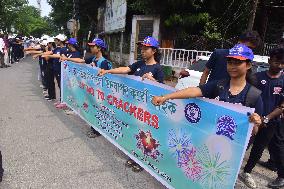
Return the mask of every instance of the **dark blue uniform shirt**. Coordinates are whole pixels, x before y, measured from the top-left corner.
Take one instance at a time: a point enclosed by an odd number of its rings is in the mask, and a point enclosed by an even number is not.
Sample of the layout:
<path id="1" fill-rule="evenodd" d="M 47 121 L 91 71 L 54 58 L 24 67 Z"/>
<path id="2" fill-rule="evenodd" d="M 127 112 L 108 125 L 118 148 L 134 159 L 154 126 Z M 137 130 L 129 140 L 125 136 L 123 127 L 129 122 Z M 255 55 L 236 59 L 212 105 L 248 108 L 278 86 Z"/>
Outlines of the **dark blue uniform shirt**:
<path id="1" fill-rule="evenodd" d="M 159 83 L 163 83 L 164 77 L 164 73 L 161 65 L 157 63 L 152 65 L 145 65 L 147 64 L 143 61 L 139 61 L 135 63 L 134 63 L 131 65 L 129 67 L 131 71 L 129 74 L 129 75 L 133 75 L 142 77 L 145 74 L 151 72 L 153 76 L 153 78 L 159 82 Z"/>
<path id="2" fill-rule="evenodd" d="M 284 77 L 283 73 L 279 78 L 273 78 L 269 77 L 266 71 L 262 71 L 264 72 L 259 72 L 255 74 L 256 78 L 257 78 L 256 87 L 263 92 L 262 93 L 261 97 L 262 96 L 264 107 L 264 116 L 268 115 L 270 113 L 281 104 L 284 100 Z"/>
<path id="3" fill-rule="evenodd" d="M 230 77 L 227 71 L 227 60 L 226 56 L 230 55 L 229 54 L 229 49 L 216 49 L 212 54 L 210 57 L 210 58 L 206 64 L 206 66 L 209 70 L 210 68 L 210 74 L 208 80 L 208 82 L 213 81 L 226 79 L 230 79 Z"/>
<path id="4" fill-rule="evenodd" d="M 245 106 L 246 96 L 251 85 L 247 83 L 245 87 L 240 93 L 236 95 L 232 95 L 229 90 L 230 86 L 229 82 L 225 85 L 223 90 L 220 90 L 220 95 L 219 93 L 216 97 L 216 88 L 218 88 L 218 81 L 213 81 L 201 86 L 200 87 L 200 88 L 204 97 L 212 99 L 214 99 L 219 96 L 219 100 L 222 101 L 232 103 L 239 103 Z M 251 107 L 251 108 L 255 108 L 255 112 L 261 116 L 263 115 L 263 105 L 262 98 L 260 95 L 259 98 L 257 100 L 255 107 Z"/>

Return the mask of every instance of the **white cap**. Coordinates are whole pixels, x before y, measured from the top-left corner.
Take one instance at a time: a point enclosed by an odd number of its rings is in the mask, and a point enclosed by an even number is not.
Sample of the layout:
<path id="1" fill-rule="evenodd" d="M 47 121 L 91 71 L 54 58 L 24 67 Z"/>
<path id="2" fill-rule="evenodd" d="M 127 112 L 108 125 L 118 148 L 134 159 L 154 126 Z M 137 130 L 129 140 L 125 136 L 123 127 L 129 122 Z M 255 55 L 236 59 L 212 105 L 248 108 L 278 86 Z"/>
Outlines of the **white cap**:
<path id="1" fill-rule="evenodd" d="M 47 39 L 47 43 L 53 43 L 54 42 L 54 38 L 51 38 L 51 37 Z"/>
<path id="2" fill-rule="evenodd" d="M 41 40 L 46 40 L 50 37 L 49 36 L 44 34 L 41 38 Z"/>
<path id="3" fill-rule="evenodd" d="M 46 41 L 48 40 L 42 40 L 40 44 L 41 45 L 46 46 L 48 42 Z"/>
<path id="4" fill-rule="evenodd" d="M 68 38 L 63 34 L 59 34 L 54 38 L 59 40 L 63 42 Z"/>

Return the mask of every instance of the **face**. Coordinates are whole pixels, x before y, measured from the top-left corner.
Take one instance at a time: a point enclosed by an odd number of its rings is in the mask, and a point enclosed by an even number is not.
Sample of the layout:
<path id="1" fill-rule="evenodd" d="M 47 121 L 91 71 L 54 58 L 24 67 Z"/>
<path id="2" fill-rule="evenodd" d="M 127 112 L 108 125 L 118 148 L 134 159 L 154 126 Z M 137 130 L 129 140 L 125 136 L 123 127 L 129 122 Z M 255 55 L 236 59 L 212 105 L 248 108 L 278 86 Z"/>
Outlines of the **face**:
<path id="1" fill-rule="evenodd" d="M 52 45 L 52 43 L 48 43 L 48 47 L 50 48 L 54 47 Z"/>
<path id="2" fill-rule="evenodd" d="M 54 39 L 54 41 L 57 46 L 61 44 L 60 43 L 61 41 L 57 39 Z"/>
<path id="3" fill-rule="evenodd" d="M 284 63 L 283 59 L 282 61 L 280 60 L 276 60 L 278 59 L 274 57 L 270 59 L 269 60 L 270 68 L 269 68 L 272 73 L 277 73 L 281 72 L 284 68 Z"/>
<path id="4" fill-rule="evenodd" d="M 142 46 L 141 52 L 142 54 L 142 58 L 146 60 L 149 59 L 154 56 L 154 55 L 156 51 L 156 50 L 151 47 L 146 46 Z"/>
<path id="5" fill-rule="evenodd" d="M 231 78 L 238 78 L 243 76 L 246 75 L 247 71 L 252 67 L 251 63 L 249 63 L 243 60 L 240 60 L 232 58 L 228 58 L 227 61 L 227 70 Z"/>
<path id="6" fill-rule="evenodd" d="M 97 54 L 100 50 L 100 48 L 99 47 L 95 45 L 91 45 L 90 48 L 91 53 L 93 54 Z"/>

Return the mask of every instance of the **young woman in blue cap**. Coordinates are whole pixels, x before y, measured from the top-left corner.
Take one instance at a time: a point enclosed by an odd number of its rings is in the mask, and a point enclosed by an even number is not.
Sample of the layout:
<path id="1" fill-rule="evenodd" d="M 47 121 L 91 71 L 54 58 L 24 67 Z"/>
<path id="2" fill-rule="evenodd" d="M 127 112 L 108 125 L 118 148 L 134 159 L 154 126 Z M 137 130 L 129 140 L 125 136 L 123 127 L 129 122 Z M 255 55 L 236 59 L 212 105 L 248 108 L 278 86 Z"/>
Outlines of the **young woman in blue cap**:
<path id="1" fill-rule="evenodd" d="M 60 54 L 60 62 L 64 61 L 63 60 L 63 58 L 81 58 L 82 56 L 78 43 L 78 42 L 75 38 L 71 38 L 67 41 L 66 41 L 68 52 L 67 50 L 66 54 Z M 69 114 L 73 114 L 74 112 L 72 110 L 68 109 L 67 105 L 65 103 L 57 102 L 59 103 L 55 104 L 56 108 L 61 109 L 66 109 L 66 113 Z"/>
<path id="2" fill-rule="evenodd" d="M 90 43 L 87 44 L 90 46 L 90 50 L 93 56 L 90 57 L 86 59 L 77 58 L 73 57 L 75 58 L 62 57 L 62 60 L 66 60 L 75 62 L 76 63 L 83 63 L 90 64 L 94 67 L 97 67 L 103 69 L 108 70 L 112 68 L 112 65 L 110 61 L 108 60 L 107 60 L 105 52 L 106 50 L 106 46 L 105 41 L 99 38 L 96 38 Z"/>
<path id="3" fill-rule="evenodd" d="M 164 75 L 162 67 L 159 63 L 159 44 L 158 42 L 155 38 L 147 36 L 142 43 L 138 44 L 142 46 L 142 56 L 143 60 L 137 62 L 127 67 L 121 67 L 109 70 L 103 70 L 105 69 L 100 70 L 99 75 L 101 76 L 108 73 L 113 74 L 128 74 L 142 77 L 142 80 L 146 79 L 157 82 L 162 83 L 164 79 Z M 127 168 L 128 167 L 132 167 L 133 172 L 139 172 L 143 170 L 143 168 L 136 163 L 136 162 L 131 159 L 128 159 L 126 163 Z"/>
<path id="4" fill-rule="evenodd" d="M 261 96 L 261 92 L 249 83 L 248 79 L 248 72 L 252 66 L 251 62 L 254 57 L 252 50 L 246 46 L 241 44 L 239 44 L 230 49 L 229 56 L 227 56 L 227 70 L 230 76 L 230 79 L 222 81 L 213 81 L 201 86 L 197 87 L 192 87 L 169 94 L 162 96 L 155 96 L 152 100 L 153 105 L 160 105 L 164 103 L 170 99 L 183 99 L 199 97 L 205 97 L 213 99 L 219 97 L 219 100 L 232 103 L 240 103 L 245 106 L 248 106 L 255 109 L 255 113 L 249 116 L 249 120 L 254 123 L 253 134 L 256 134 L 259 126 L 262 122 L 261 118 L 263 111 L 263 102 Z M 251 102 L 248 102 L 248 96 L 251 96 L 249 100 Z M 223 83 L 222 86 L 219 84 Z"/>

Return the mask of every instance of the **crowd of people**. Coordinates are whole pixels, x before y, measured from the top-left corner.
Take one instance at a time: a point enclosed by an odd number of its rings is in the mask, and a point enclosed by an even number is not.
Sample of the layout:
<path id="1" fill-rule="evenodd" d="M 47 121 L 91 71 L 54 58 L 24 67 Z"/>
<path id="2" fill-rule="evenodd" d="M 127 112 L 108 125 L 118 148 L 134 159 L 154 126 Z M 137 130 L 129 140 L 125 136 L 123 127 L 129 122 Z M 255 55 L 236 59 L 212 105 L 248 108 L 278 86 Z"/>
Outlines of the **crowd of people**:
<path id="1" fill-rule="evenodd" d="M 284 122 L 283 118 L 284 102 L 284 49 L 281 45 L 271 50 L 269 61 L 269 70 L 252 74 L 252 64 L 254 57 L 253 50 L 259 46 L 260 42 L 257 32 L 250 31 L 242 34 L 239 38 L 238 43 L 230 49 L 216 49 L 211 56 L 202 75 L 199 86 L 186 89 L 162 96 L 157 96 L 152 99 L 153 105 L 160 105 L 171 99 L 182 99 L 198 97 L 205 97 L 231 103 L 238 103 L 255 109 L 255 113 L 249 116 L 249 121 L 253 123 L 253 132 L 249 144 L 252 148 L 248 161 L 239 176 L 246 185 L 251 188 L 256 188 L 256 183 L 251 174 L 252 170 L 261 157 L 265 148 L 268 147 L 270 155 L 270 160 L 261 164 L 277 172 L 278 176 L 274 181 L 268 184 L 269 187 L 276 188 L 284 186 Z M 162 67 L 159 63 L 160 54 L 159 51 L 159 42 L 154 38 L 149 36 L 139 43 L 141 47 L 142 59 L 128 66 L 114 68 L 111 62 L 106 55 L 107 46 L 104 40 L 96 37 L 92 42 L 88 43 L 91 55 L 87 58 L 79 47 L 78 42 L 75 38 L 68 39 L 64 34 L 59 34 L 55 37 L 43 36 L 40 41 L 26 45 L 24 49 L 21 39 L 10 40 L 0 35 L 0 62 L 1 68 L 9 66 L 9 62 L 14 63 L 18 62 L 25 54 L 31 54 L 34 59 L 38 58 L 43 91 L 44 96 L 47 101 L 54 102 L 55 108 L 64 110 L 68 114 L 75 114 L 72 110 L 68 108 L 66 104 L 61 101 L 60 94 L 56 94 L 56 84 L 60 90 L 61 74 L 61 62 L 68 60 L 80 64 L 90 64 L 91 66 L 100 68 L 99 76 L 107 74 L 128 74 L 133 75 L 159 83 L 164 83 L 164 73 Z M 131 167 L 134 172 L 139 172 L 144 169 L 133 160 L 129 159 L 125 162 L 127 167 Z M 100 133 L 91 127 L 91 131 L 86 134 L 89 138 L 99 137 Z M 7 61 L 7 56 L 10 57 L 11 61 Z M 55 99 L 59 99 L 57 103 Z"/>

